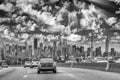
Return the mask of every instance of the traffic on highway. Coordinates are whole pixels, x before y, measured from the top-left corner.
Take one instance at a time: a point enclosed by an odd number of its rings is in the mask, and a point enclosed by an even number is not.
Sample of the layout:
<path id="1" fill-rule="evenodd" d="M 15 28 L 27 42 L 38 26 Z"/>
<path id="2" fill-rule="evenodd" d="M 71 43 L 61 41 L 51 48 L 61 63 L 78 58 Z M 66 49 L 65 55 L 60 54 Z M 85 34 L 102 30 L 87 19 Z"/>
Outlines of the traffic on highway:
<path id="1" fill-rule="evenodd" d="M 120 12 L 120 0 L 0 0 L 0 80 L 120 80 L 120 75 L 119 77 L 120 69 Z"/>
<path id="2" fill-rule="evenodd" d="M 100 63 L 101 64 L 106 62 L 103 61 L 102 63 L 101 61 L 95 65 L 95 63 L 93 63 L 94 65 L 94 69 L 90 69 L 92 63 L 87 61 L 88 62 L 80 62 L 82 63 L 76 62 L 78 61 L 74 59 L 74 61 L 72 60 L 71 59 L 68 63 L 68 61 L 64 63 L 63 62 L 61 63 L 54 60 L 53 58 L 49 57 L 42 57 L 42 58 L 38 60 L 26 61 L 25 61 L 24 65 L 15 66 L 3 67 L 2 68 L 0 71 L 0 80 L 82 80 L 80 79 L 87 80 L 119 80 L 120 78 L 119 73 L 115 73 L 114 71 L 112 72 L 108 70 L 109 71 L 98 69 L 97 71 L 96 69 L 97 67 L 101 67 L 102 68 L 102 66 L 100 66 Z M 80 68 L 79 66 L 83 66 L 84 68 Z M 82 64 L 86 65 L 87 66 L 79 65 Z M 104 67 L 106 67 L 107 63 L 106 63 Z M 77 67 L 73 67 L 75 66 L 77 65 Z M 85 68 L 87 67 L 89 67 L 90 68 Z M 116 65 L 116 64 L 117 63 L 113 64 Z M 99 66 L 97 66 L 98 64 L 99 64 Z M 115 68 L 116 67 L 112 68 L 115 69 Z M 6 65 L 5 62 L 4 64 Z M 110 69 L 112 69 L 111 67 Z M 107 77 L 108 76 L 110 77 Z"/>
<path id="3" fill-rule="evenodd" d="M 119 80 L 120 78 L 119 73 L 113 73 L 94 70 L 86 69 L 69 68 L 61 67 L 57 67 L 57 73 L 53 73 L 52 71 L 41 71 L 39 75 L 37 72 L 37 69 L 35 68 L 31 69 L 31 68 L 18 67 L 14 67 L 15 69 L 14 71 L 9 73 L 10 74 L 3 74 L 5 75 L 1 74 L 5 71 L 1 72 L 0 70 L 0 80 Z M 11 67 L 7 68 L 10 69 L 11 69 Z"/>

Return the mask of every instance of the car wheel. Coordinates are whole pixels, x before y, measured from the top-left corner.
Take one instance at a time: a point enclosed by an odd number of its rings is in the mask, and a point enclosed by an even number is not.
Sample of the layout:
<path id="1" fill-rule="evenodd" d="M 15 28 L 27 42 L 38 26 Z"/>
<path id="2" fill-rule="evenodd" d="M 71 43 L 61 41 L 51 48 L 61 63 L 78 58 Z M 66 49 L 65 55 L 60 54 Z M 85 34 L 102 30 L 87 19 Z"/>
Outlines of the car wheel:
<path id="1" fill-rule="evenodd" d="M 56 69 L 54 69 L 53 72 L 56 73 L 57 73 Z"/>
<path id="2" fill-rule="evenodd" d="M 26 68 L 25 65 L 24 68 Z"/>
<path id="3" fill-rule="evenodd" d="M 37 73 L 40 74 L 40 70 L 38 70 Z"/>

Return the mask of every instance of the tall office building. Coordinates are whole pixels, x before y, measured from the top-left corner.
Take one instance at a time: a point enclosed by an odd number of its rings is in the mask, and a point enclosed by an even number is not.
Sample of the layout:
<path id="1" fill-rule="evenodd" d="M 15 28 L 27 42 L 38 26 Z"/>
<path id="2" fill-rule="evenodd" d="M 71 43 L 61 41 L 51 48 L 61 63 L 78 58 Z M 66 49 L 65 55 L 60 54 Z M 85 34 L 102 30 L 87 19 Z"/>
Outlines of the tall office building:
<path id="1" fill-rule="evenodd" d="M 83 57 L 85 57 L 84 48 L 84 46 L 81 46 L 80 48 L 80 52 Z"/>
<path id="2" fill-rule="evenodd" d="M 116 54 L 115 53 L 115 49 L 113 48 L 111 48 L 111 56 L 115 56 Z"/>
<path id="3" fill-rule="evenodd" d="M 96 58 L 99 54 L 99 48 L 95 48 L 95 56 Z"/>
<path id="4" fill-rule="evenodd" d="M 102 56 L 102 54 L 101 47 L 97 47 L 95 50 L 95 56 Z"/>
<path id="5" fill-rule="evenodd" d="M 87 57 L 91 55 L 90 54 L 91 48 L 89 48 L 91 47 L 87 48 Z"/>
<path id="6" fill-rule="evenodd" d="M 38 41 L 36 37 L 34 40 L 34 49 L 37 49 L 38 43 Z"/>
<path id="7" fill-rule="evenodd" d="M 76 56 L 76 45 L 73 45 L 72 48 L 72 55 L 75 56 Z"/>
<path id="8" fill-rule="evenodd" d="M 102 56 L 102 54 L 101 47 L 98 48 L 98 52 L 99 54 L 97 55 Z"/>

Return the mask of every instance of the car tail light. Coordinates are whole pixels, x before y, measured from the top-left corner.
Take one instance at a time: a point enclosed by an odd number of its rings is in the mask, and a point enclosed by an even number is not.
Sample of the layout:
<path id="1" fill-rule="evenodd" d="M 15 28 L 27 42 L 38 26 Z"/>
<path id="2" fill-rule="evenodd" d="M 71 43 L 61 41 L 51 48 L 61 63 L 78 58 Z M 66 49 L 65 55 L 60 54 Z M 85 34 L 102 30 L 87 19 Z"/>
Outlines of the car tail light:
<path id="1" fill-rule="evenodd" d="M 56 63 L 54 61 L 53 66 L 56 66 Z"/>
<path id="2" fill-rule="evenodd" d="M 41 67 L 41 63 L 38 63 L 38 66 Z"/>

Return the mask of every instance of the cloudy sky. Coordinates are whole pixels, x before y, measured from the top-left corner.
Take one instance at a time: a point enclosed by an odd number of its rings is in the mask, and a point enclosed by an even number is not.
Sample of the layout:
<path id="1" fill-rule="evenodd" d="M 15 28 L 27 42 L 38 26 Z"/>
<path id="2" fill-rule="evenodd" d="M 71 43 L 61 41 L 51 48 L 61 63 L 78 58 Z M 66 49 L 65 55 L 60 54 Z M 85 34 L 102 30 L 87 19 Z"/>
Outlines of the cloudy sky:
<path id="1" fill-rule="evenodd" d="M 119 25 L 120 25 L 117 17 L 112 13 L 111 13 L 105 9 L 102 8 L 98 5 L 102 5 L 111 6 L 108 1 L 98 0 L 87 0 L 83 1 L 75 0 L 51 0 L 4 0 L 6 1 L 2 0 L 0 2 L 0 32 L 3 36 L 4 37 L 10 39 L 24 40 L 28 39 L 31 35 L 31 34 L 26 33 L 29 32 L 35 31 L 33 32 L 39 31 L 37 32 L 41 31 L 44 33 L 49 33 L 54 34 L 59 33 L 64 36 L 66 36 L 66 39 L 74 41 L 79 41 L 83 42 L 86 40 L 90 40 L 88 39 L 89 34 L 83 35 L 85 36 L 81 35 L 75 34 L 83 30 L 92 30 L 96 33 L 100 33 L 96 35 L 96 38 L 102 38 L 102 40 L 104 36 L 102 32 L 105 30 L 103 29 L 101 25 L 104 23 L 106 23 L 109 28 L 114 28 L 119 29 Z M 106 15 L 106 13 L 108 14 L 109 12 L 110 16 Z M 89 2 L 93 3 L 91 4 L 87 3 Z M 41 35 L 46 36 L 47 39 L 47 36 L 43 34 Z M 114 6 L 111 7 L 114 9 Z M 98 4 L 93 4 L 96 3 Z M 82 32 L 85 33 L 87 32 Z"/>

